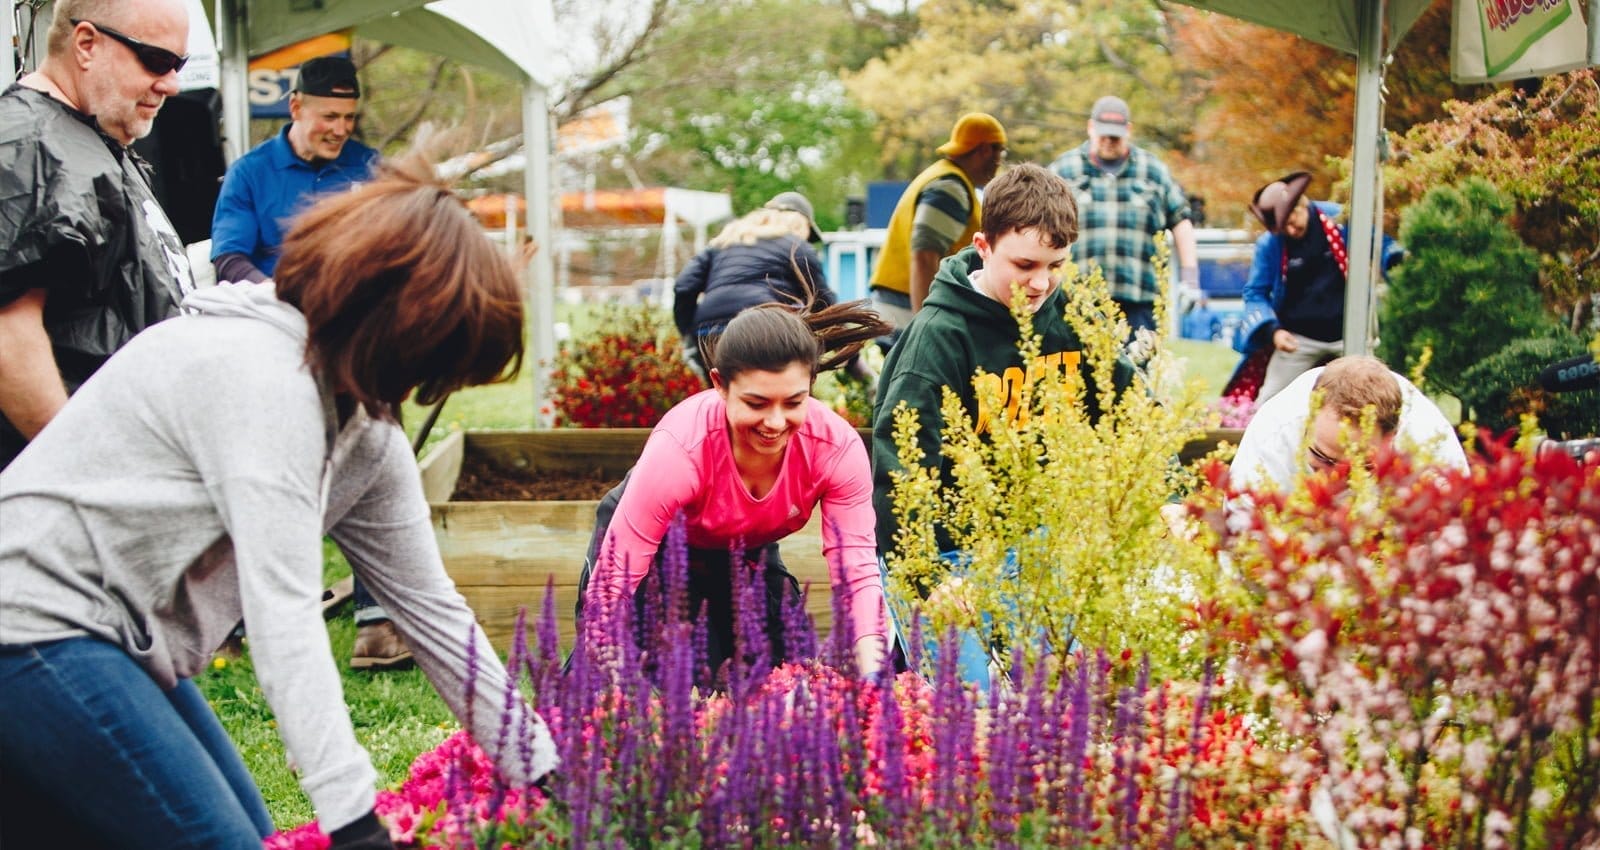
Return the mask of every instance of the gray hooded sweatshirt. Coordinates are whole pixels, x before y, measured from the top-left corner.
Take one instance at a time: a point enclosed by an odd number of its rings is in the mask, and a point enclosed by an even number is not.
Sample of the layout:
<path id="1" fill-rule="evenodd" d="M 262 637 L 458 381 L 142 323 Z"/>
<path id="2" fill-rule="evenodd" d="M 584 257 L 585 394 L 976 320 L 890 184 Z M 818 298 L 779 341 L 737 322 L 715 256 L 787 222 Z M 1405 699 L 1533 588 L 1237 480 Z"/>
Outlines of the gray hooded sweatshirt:
<path id="1" fill-rule="evenodd" d="M 269 284 L 225 284 L 187 297 L 188 312 L 139 334 L 83 385 L 53 421 L 0 476 L 0 644 L 28 644 L 89 635 L 120 646 L 165 689 L 200 672 L 241 615 L 247 624 L 257 677 L 323 829 L 330 832 L 359 818 L 374 806 L 376 771 L 355 738 L 321 612 L 322 536 L 329 533 L 401 632 L 433 686 L 514 784 L 526 784 L 556 766 L 555 748 L 541 719 L 518 701 L 503 754 L 491 751 L 501 737 L 505 671 L 442 565 L 414 458 L 399 426 L 357 412 L 338 430 L 331 403 L 305 365 L 306 323 L 299 311 L 277 299 Z M 475 704 L 464 705 L 469 641 L 476 657 Z M 531 760 L 519 754 L 517 729 L 531 737 Z"/>

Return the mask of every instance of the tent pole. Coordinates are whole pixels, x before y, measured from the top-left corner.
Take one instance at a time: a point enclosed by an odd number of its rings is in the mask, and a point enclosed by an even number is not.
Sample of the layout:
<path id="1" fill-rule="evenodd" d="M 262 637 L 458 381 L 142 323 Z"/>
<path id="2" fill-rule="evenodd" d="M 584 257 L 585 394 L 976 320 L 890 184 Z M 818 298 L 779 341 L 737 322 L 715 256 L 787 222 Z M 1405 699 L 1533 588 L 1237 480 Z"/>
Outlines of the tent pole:
<path id="1" fill-rule="evenodd" d="M 248 62 L 247 23 L 239 0 L 215 0 L 215 31 L 219 56 L 220 91 L 223 105 L 223 131 L 225 156 L 229 163 L 238 159 L 248 149 L 249 135 Z"/>
<path id="2" fill-rule="evenodd" d="M 13 10 L 7 9 L 8 26 L 18 27 L 13 34 L 16 39 L 16 47 L 20 55 L 20 66 L 16 66 L 16 59 L 9 60 L 14 64 L 13 74 L 8 80 L 8 84 L 22 74 L 35 72 L 46 58 L 48 30 L 53 20 L 55 3 L 51 0 L 42 2 L 14 4 L 21 17 L 17 18 Z M 9 36 L 4 43 L 9 48 L 12 42 Z"/>
<path id="3" fill-rule="evenodd" d="M 12 49 L 15 37 L 15 8 L 7 8 L 0 16 L 0 46 L 4 46 L 6 57 L 6 79 L 7 86 L 19 77 L 19 68 L 16 61 L 16 51 Z"/>
<path id="4" fill-rule="evenodd" d="M 1588 62 L 1591 66 L 1600 64 L 1600 0 L 1588 0 L 1588 31 L 1589 35 Z"/>
<path id="5" fill-rule="evenodd" d="M 1382 103 L 1380 91 L 1384 59 L 1383 32 L 1387 0 L 1361 0 L 1358 9 L 1357 30 L 1357 82 L 1354 129 L 1352 192 L 1349 231 L 1348 279 L 1345 298 L 1344 347 L 1346 355 L 1367 354 L 1371 351 L 1373 299 L 1377 253 L 1374 246 L 1382 243 L 1376 237 L 1380 226 L 1381 178 L 1377 162 L 1382 132 Z"/>
<path id="6" fill-rule="evenodd" d="M 554 322 L 554 244 L 552 238 L 552 220 L 556 198 L 552 192 L 551 121 L 547 91 L 541 83 L 525 76 L 523 80 L 523 112 L 525 165 L 524 174 L 528 233 L 539 248 L 529 260 L 528 277 L 531 288 L 530 299 L 532 363 L 524 368 L 533 368 L 533 419 L 542 427 L 548 427 L 552 418 L 544 412 L 549 400 L 548 371 L 555 358 Z"/>

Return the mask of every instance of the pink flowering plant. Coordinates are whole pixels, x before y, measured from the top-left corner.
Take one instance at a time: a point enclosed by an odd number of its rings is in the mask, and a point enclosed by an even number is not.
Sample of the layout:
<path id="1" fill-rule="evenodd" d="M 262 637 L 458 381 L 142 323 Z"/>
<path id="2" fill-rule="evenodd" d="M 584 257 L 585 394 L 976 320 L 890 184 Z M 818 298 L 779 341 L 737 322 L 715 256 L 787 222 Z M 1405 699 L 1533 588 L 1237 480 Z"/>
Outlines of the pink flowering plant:
<path id="1" fill-rule="evenodd" d="M 1241 578 L 1239 594 L 1211 600 L 1200 608 L 1203 626 L 1238 648 L 1235 674 L 1253 704 L 1252 712 L 1307 749 L 1281 762 L 1289 786 L 1311 786 L 1320 830 L 1341 847 L 1600 847 L 1600 464 L 1493 443 L 1464 473 L 1420 468 L 1402 455 L 1380 449 L 1365 466 L 1314 476 L 1293 493 L 1253 492 L 1254 510 L 1244 515 L 1215 499 L 1192 506 Z M 1225 470 L 1212 469 L 1214 493 L 1228 495 Z"/>

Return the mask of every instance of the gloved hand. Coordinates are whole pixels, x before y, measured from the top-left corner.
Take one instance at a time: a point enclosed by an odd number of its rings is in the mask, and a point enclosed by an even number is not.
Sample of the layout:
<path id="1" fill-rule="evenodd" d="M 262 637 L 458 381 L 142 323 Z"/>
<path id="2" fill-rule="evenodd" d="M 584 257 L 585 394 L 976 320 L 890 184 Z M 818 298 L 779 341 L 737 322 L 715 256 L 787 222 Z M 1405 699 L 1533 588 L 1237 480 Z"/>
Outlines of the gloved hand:
<path id="1" fill-rule="evenodd" d="M 388 829 L 376 816 L 374 812 L 369 812 L 350 824 L 333 831 L 329 850 L 395 850 Z"/>
<path id="2" fill-rule="evenodd" d="M 1199 291 L 1200 279 L 1198 266 L 1182 266 L 1179 270 L 1179 283 L 1187 290 Z"/>
<path id="3" fill-rule="evenodd" d="M 1177 307 L 1179 315 L 1183 315 L 1192 309 L 1205 306 L 1205 295 L 1199 284 L 1199 269 L 1195 266 L 1184 266 L 1179 268 L 1177 295 Z"/>

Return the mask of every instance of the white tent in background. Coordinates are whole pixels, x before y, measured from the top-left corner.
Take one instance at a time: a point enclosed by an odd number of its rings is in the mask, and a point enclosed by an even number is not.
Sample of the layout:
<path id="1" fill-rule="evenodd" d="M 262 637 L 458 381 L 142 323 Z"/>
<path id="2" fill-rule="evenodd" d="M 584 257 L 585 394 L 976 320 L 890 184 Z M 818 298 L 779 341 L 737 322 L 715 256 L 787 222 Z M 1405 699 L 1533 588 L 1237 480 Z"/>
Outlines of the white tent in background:
<path id="1" fill-rule="evenodd" d="M 348 29 L 362 37 L 432 53 L 519 80 L 523 87 L 523 133 L 529 158 L 524 190 L 531 211 L 527 232 L 542 246 L 552 245 L 551 226 L 555 200 L 551 187 L 552 130 L 547 91 L 554 77 L 548 62 L 556 36 L 551 0 L 221 0 L 207 0 L 219 47 L 221 86 L 225 112 L 224 131 L 230 159 L 241 154 L 248 137 L 247 69 L 249 58 L 325 33 Z M 531 362 L 550 362 L 555 356 L 552 250 L 535 253 L 528 268 L 531 285 L 530 311 L 538 320 L 533 324 Z M 535 370 L 533 409 L 540 410 L 547 392 L 543 370 Z"/>
<path id="2" fill-rule="evenodd" d="M 1382 192 L 1378 158 L 1382 140 L 1381 94 L 1383 65 L 1432 0 L 1177 0 L 1177 2 L 1294 34 L 1356 56 L 1357 88 L 1354 118 L 1352 188 L 1350 211 L 1349 280 L 1346 292 L 1344 338 L 1347 353 L 1368 354 L 1372 327 L 1374 282 L 1377 278 L 1378 240 L 1374 239 L 1381 219 Z M 1589 64 L 1600 63 L 1600 0 L 1588 0 L 1590 27 Z M 1473 4 L 1479 0 L 1451 0 L 1459 4 Z"/>

